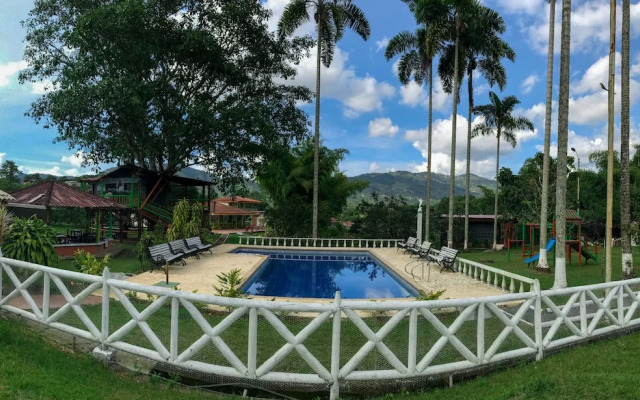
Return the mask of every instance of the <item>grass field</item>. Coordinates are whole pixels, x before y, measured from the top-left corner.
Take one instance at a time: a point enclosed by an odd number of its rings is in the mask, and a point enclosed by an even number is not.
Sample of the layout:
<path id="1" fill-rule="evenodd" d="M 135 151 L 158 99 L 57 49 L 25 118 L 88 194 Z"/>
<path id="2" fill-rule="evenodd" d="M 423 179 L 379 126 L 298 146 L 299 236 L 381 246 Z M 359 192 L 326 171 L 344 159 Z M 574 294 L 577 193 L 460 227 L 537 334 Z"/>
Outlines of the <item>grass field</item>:
<path id="1" fill-rule="evenodd" d="M 570 349 L 535 363 L 529 363 L 489 374 L 483 377 L 457 384 L 452 388 L 438 388 L 416 393 L 397 393 L 379 397 L 379 399 L 445 399 L 449 400 L 484 399 L 492 400 L 513 399 L 526 400 L 555 399 L 596 399 L 600 400 L 617 399 L 637 399 L 637 372 L 640 367 L 640 333 Z M 60 349 L 16 321 L 0 320 L 0 398 L 8 400 L 19 399 L 155 399 L 240 399 L 240 397 L 220 396 L 202 392 L 180 390 L 149 376 L 112 372 L 86 355 L 76 354 L 67 349 Z"/>

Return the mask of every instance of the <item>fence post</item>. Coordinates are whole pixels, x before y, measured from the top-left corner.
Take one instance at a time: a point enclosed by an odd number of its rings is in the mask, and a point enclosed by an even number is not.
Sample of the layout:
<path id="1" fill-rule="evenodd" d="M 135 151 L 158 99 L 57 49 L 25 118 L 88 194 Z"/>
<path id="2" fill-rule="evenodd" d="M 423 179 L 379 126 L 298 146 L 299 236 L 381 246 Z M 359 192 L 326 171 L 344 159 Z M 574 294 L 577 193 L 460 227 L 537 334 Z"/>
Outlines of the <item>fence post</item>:
<path id="1" fill-rule="evenodd" d="M 50 287 L 50 277 L 49 273 L 44 273 L 44 283 L 43 292 L 42 315 L 42 322 L 45 323 L 49 316 Z M 1 281 L 0 286 L 1 288 Z"/>
<path id="2" fill-rule="evenodd" d="M 535 279 L 533 284 L 534 288 L 535 296 L 534 321 L 535 337 L 536 344 L 538 348 L 538 351 L 536 356 L 536 360 L 541 360 L 543 357 L 543 348 L 542 325 L 542 319 L 541 292 L 539 280 Z"/>
<path id="3" fill-rule="evenodd" d="M 485 311 L 486 305 L 482 302 L 478 304 L 476 322 L 477 320 L 477 355 L 479 364 L 485 364 Z"/>
<path id="4" fill-rule="evenodd" d="M 417 308 L 413 307 L 411 310 L 409 324 L 409 337 L 408 360 L 408 374 L 414 374 L 416 369 L 417 347 Z"/>
<path id="5" fill-rule="evenodd" d="M 626 324 L 625 325 L 624 310 L 624 283 L 620 283 L 618 287 L 617 303 L 618 313 L 618 325 L 623 328 Z"/>
<path id="6" fill-rule="evenodd" d="M 258 310 L 255 306 L 249 309 L 249 322 L 247 362 L 248 374 L 249 378 L 256 378 L 257 356 L 257 337 L 258 315 Z"/>
<path id="7" fill-rule="evenodd" d="M 3 267 L 1 263 L 0 266 L 0 301 L 2 301 L 3 295 L 3 290 L 2 292 L 3 284 L 2 278 L 3 276 Z M 0 257 L 4 257 L 3 256 L 1 249 L 0 250 Z"/>
<path id="8" fill-rule="evenodd" d="M 107 266 L 103 271 L 102 306 L 102 315 L 101 336 L 100 341 L 102 350 L 106 352 L 106 342 L 108 338 L 109 332 L 109 321 L 110 289 L 108 283 L 109 278 L 110 280 L 110 272 Z"/>
<path id="9" fill-rule="evenodd" d="M 178 354 L 179 332 L 179 301 L 177 297 L 172 297 L 171 302 L 171 313 L 170 352 L 170 361 L 176 361 Z"/>
<path id="10" fill-rule="evenodd" d="M 340 359 L 340 343 L 341 321 L 341 302 L 340 291 L 337 291 L 334 299 L 334 308 L 335 310 L 333 320 L 332 340 L 331 359 L 331 367 L 332 385 L 330 391 L 330 400 L 337 400 L 339 397 L 339 381 Z"/>

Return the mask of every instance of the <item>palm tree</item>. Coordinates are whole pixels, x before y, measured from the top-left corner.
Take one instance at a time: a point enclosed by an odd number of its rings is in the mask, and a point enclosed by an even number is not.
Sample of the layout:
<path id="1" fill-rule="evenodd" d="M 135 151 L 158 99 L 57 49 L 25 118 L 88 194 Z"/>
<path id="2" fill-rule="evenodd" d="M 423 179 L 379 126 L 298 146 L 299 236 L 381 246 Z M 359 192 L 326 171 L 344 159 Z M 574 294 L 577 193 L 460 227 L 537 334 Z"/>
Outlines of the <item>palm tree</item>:
<path id="1" fill-rule="evenodd" d="M 622 279 L 634 278 L 630 231 L 631 222 L 630 213 L 630 174 L 629 157 L 630 145 L 629 141 L 630 125 L 629 83 L 630 75 L 630 0 L 622 0 L 622 54 L 621 77 L 621 150 L 620 154 L 621 168 L 620 172 L 621 198 L 620 210 L 622 249 Z"/>
<path id="2" fill-rule="evenodd" d="M 467 29 L 469 22 L 476 18 L 482 7 L 478 0 L 450 0 L 443 2 L 440 0 L 426 0 L 421 2 L 417 9 L 419 15 L 428 16 L 428 20 L 435 20 L 435 18 L 439 18 L 444 21 L 448 21 L 448 25 L 454 27 L 452 36 L 453 46 L 453 69 L 452 88 L 453 96 L 451 153 L 448 222 L 447 235 L 447 247 L 453 247 L 454 190 L 455 186 L 456 131 L 457 117 L 457 107 L 459 100 L 459 90 L 461 78 L 460 59 L 460 39 Z"/>
<path id="3" fill-rule="evenodd" d="M 314 137 L 314 166 L 313 189 L 313 210 L 312 237 L 318 237 L 318 178 L 319 174 L 320 108 L 320 89 L 321 63 L 326 67 L 330 66 L 333 56 L 336 42 L 343 36 L 345 28 L 351 29 L 366 41 L 371 33 L 369 23 L 361 9 L 349 0 L 292 0 L 285 8 L 278 24 L 278 34 L 281 38 L 291 35 L 301 25 L 310 20 L 310 12 L 316 24 L 317 46 L 316 95 Z"/>
<path id="4" fill-rule="evenodd" d="M 487 7 L 482 7 L 477 12 L 476 16 L 468 22 L 466 31 L 460 40 L 460 54 L 463 55 L 460 68 L 467 75 L 468 89 L 468 124 L 466 158 L 465 205 L 464 250 L 468 250 L 469 218 L 470 186 L 470 169 L 472 125 L 472 111 L 474 106 L 473 87 L 473 73 L 477 70 L 483 75 L 491 87 L 496 83 L 503 91 L 507 78 L 505 70 L 501 63 L 501 59 L 505 57 L 511 61 L 515 61 L 515 51 L 497 35 L 505 32 L 505 22 L 499 14 Z M 444 49 L 439 71 L 440 76 L 444 77 L 444 90 L 451 93 L 451 86 L 453 71 L 454 48 L 450 45 Z"/>
<path id="5" fill-rule="evenodd" d="M 433 59 L 442 47 L 443 33 L 443 28 L 437 19 L 433 21 L 421 21 L 416 13 L 416 20 L 420 26 L 415 33 L 403 31 L 394 36 L 389 42 L 384 55 L 388 60 L 399 54 L 402 54 L 398 66 L 398 75 L 402 85 L 407 85 L 412 78 L 418 85 L 427 84 L 429 88 L 428 107 L 428 146 L 427 169 L 427 187 L 425 208 L 426 212 L 425 225 L 425 240 L 429 240 L 430 232 L 430 215 L 432 144 L 433 96 Z M 403 0 L 412 12 L 416 12 L 416 5 L 414 0 Z"/>
<path id="6" fill-rule="evenodd" d="M 566 204 L 567 158 L 569 102 L 570 55 L 571 0 L 562 0 L 562 24 L 560 58 L 560 79 L 558 113 L 558 150 L 556 165 L 556 246 L 554 288 L 563 288 L 567 286 L 566 271 L 566 253 L 565 249 L 566 219 Z"/>
<path id="7" fill-rule="evenodd" d="M 516 117 L 512 115 L 513 109 L 520 101 L 514 96 L 508 96 L 501 100 L 494 92 L 489 92 L 491 104 L 474 107 L 473 112 L 483 117 L 484 121 L 473 128 L 473 136 L 483 136 L 496 135 L 497 144 L 495 194 L 494 207 L 494 216 L 493 247 L 495 250 L 497 244 L 498 198 L 498 181 L 500 146 L 500 141 L 505 140 L 515 148 L 517 141 L 515 135 L 516 130 L 521 130 L 528 129 L 533 131 L 534 127 L 532 122 L 525 117 Z"/>
<path id="8" fill-rule="evenodd" d="M 549 16 L 549 36 L 548 45 L 547 76 L 546 99 L 545 122 L 544 151 L 541 203 L 540 241 L 539 260 L 536 268 L 542 270 L 549 270 L 546 248 L 547 236 L 548 211 L 549 175 L 551 125 L 552 99 L 553 63 L 554 44 L 555 10 L 555 4 L 556 0 L 548 0 L 550 5 Z"/>

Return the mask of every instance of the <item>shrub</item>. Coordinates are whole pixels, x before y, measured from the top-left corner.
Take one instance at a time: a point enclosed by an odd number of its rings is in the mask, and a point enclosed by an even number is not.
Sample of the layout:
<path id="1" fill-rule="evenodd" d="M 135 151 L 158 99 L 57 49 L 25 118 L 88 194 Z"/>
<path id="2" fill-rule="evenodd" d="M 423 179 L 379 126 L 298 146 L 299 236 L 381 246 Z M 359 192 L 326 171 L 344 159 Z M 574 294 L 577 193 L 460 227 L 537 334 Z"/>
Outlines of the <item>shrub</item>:
<path id="1" fill-rule="evenodd" d="M 35 263 L 43 265 L 57 265 L 58 259 L 54 246 L 57 242 L 55 230 L 33 215 L 30 219 L 19 218 L 15 218 L 12 223 L 11 228 L 2 241 L 2 250 L 5 257 L 13 258 L 18 260 Z"/>
<path id="2" fill-rule="evenodd" d="M 162 225 L 158 223 L 154 228 L 154 230 L 145 232 L 141 237 L 141 240 L 137 244 L 135 250 L 137 260 L 140 262 L 143 268 L 149 268 L 151 264 L 148 253 L 147 248 L 159 244 L 167 242 Z"/>
<path id="3" fill-rule="evenodd" d="M 244 280 L 242 276 L 240 275 L 241 271 L 237 269 L 233 269 L 227 273 L 222 273 L 217 275 L 217 277 L 220 287 L 214 285 L 213 287 L 216 295 L 223 297 L 234 297 L 232 298 L 245 297 L 240 288 L 239 288 Z"/>
<path id="4" fill-rule="evenodd" d="M 104 269 L 109 259 L 109 254 L 105 255 L 103 259 L 101 260 L 95 257 L 89 253 L 83 250 L 77 250 L 74 254 L 74 265 L 77 269 L 83 273 L 94 275 L 102 275 Z"/>
<path id="5" fill-rule="evenodd" d="M 415 299 L 419 301 L 428 300 L 438 300 L 445 291 L 445 290 L 435 292 L 433 291 L 429 291 L 428 293 L 423 290 L 420 290 L 418 295 Z"/>
<path id="6" fill-rule="evenodd" d="M 187 199 L 183 199 L 174 206 L 173 213 L 173 221 L 167 231 L 167 239 L 170 241 L 191 237 L 198 235 L 200 228 L 202 224 L 203 208 L 200 203 L 194 203 L 192 206 Z"/>

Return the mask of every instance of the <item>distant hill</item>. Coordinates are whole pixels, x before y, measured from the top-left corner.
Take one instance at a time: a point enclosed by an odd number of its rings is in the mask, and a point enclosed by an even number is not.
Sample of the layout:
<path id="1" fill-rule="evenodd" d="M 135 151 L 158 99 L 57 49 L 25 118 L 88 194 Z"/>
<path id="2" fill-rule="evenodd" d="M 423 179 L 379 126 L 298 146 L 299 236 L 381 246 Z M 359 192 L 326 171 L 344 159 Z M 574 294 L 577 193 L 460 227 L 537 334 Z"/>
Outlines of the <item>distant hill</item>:
<path id="1" fill-rule="evenodd" d="M 420 173 L 414 173 L 406 171 L 396 171 L 398 172 L 378 173 L 371 173 L 360 175 L 353 177 L 349 177 L 350 180 L 362 180 L 369 181 L 369 187 L 359 194 L 358 197 L 368 197 L 374 192 L 383 195 L 401 195 L 410 200 L 425 199 L 426 195 L 426 172 Z M 431 189 L 432 199 L 436 200 L 449 196 L 449 176 L 447 175 L 432 173 Z M 490 188 L 494 187 L 495 181 L 472 174 L 470 176 L 470 191 L 472 195 L 481 195 L 482 193 L 477 186 L 484 186 Z M 455 183 L 455 195 L 465 195 L 465 175 L 456 176 Z"/>

